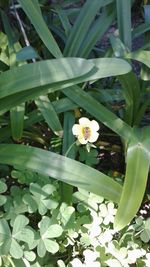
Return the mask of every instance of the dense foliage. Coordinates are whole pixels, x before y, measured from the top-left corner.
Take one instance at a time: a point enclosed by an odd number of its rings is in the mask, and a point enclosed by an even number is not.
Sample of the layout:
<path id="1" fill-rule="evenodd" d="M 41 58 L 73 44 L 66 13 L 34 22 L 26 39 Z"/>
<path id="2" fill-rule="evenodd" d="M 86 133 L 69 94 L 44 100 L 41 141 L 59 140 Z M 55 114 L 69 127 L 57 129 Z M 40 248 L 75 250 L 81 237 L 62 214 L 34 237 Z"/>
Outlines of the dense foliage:
<path id="1" fill-rule="evenodd" d="M 146 211 L 150 201 L 148 176 L 150 161 L 150 128 L 149 124 L 150 92 L 149 82 L 150 78 L 150 32 L 150 6 L 147 0 L 142 2 L 126 0 L 92 0 L 80 1 L 74 0 L 56 1 L 34 0 L 5 0 L 0 2 L 0 126 L 0 208 L 0 266 L 15 267 L 48 267 L 57 266 L 61 267 L 120 266 L 149 266 L 150 256 L 149 244 L 150 240 L 150 219 Z M 137 25 L 132 20 L 135 8 L 140 16 L 140 20 Z"/>

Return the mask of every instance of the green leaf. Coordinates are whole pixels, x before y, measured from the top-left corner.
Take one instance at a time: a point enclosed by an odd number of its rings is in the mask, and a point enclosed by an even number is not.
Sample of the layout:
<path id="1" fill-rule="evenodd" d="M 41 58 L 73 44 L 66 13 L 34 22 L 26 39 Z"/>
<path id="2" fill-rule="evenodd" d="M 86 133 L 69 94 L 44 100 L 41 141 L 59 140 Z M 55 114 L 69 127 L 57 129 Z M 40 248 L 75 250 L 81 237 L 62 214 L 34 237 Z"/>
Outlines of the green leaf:
<path id="1" fill-rule="evenodd" d="M 72 27 L 68 18 L 67 13 L 66 15 L 66 10 L 60 9 L 58 9 L 56 10 L 61 22 L 63 27 L 65 31 L 66 36 L 68 36 L 70 31 Z"/>
<path id="2" fill-rule="evenodd" d="M 135 28 L 133 29 L 132 33 L 132 37 L 133 39 L 136 38 L 146 32 L 150 30 L 150 22 L 147 22 L 143 23 L 139 25 Z"/>
<path id="3" fill-rule="evenodd" d="M 44 215 L 47 211 L 49 209 L 54 209 L 58 206 L 58 202 L 50 196 L 56 189 L 55 188 L 53 185 L 49 184 L 46 185 L 41 188 L 38 184 L 34 183 L 31 183 L 30 186 L 30 191 L 33 195 L 33 201 L 35 201 L 38 207 L 38 210 L 41 215 Z M 30 197 L 25 196 L 25 201 L 28 201 Z M 31 207 L 30 210 L 32 209 Z M 35 207 L 36 209 L 36 206 Z"/>
<path id="4" fill-rule="evenodd" d="M 24 1 L 25 0 L 18 0 L 18 1 L 26 14 L 35 28 L 40 37 L 46 46 L 54 57 L 58 58 L 62 57 L 62 54 L 56 42 L 48 28 L 41 14 L 37 9 L 32 1 L 28 0 Z"/>
<path id="5" fill-rule="evenodd" d="M 16 60 L 19 61 L 25 61 L 31 59 L 39 58 L 38 54 L 37 53 L 33 47 L 31 46 L 27 46 L 19 50 L 16 54 Z"/>
<path id="6" fill-rule="evenodd" d="M 143 63 L 144 64 L 148 67 L 150 68 L 150 51 L 146 51 L 142 50 L 141 52 L 141 50 L 137 50 L 137 51 L 130 53 L 126 54 L 125 57 L 131 59 L 136 60 Z"/>
<path id="7" fill-rule="evenodd" d="M 10 229 L 6 220 L 4 219 L 0 219 L 0 241 L 3 241 L 4 239 L 4 241 L 10 238 L 11 234 Z"/>
<path id="8" fill-rule="evenodd" d="M 0 145 L 0 163 L 10 164 L 11 165 L 24 166 L 24 168 L 30 169 L 39 173 L 50 176 L 54 178 L 68 183 L 75 186 L 83 188 L 88 191 L 90 191 L 96 194 L 101 195 L 108 199 L 110 199 L 115 202 L 119 201 L 121 195 L 121 191 L 122 187 L 116 182 L 106 175 L 94 169 L 76 161 L 54 153 L 37 148 L 30 147 L 21 145 L 8 145 Z M 92 178 L 92 184 L 91 181 L 91 176 Z"/>
<path id="9" fill-rule="evenodd" d="M 105 9 L 97 20 L 95 20 L 91 28 L 88 33 L 87 33 L 81 46 L 78 52 L 77 56 L 84 57 L 82 58 L 87 58 L 92 49 L 97 42 L 98 41 L 100 41 L 104 34 L 115 19 L 115 10 L 113 5 L 111 12 L 110 12 Z M 100 26 L 101 24 L 101 28 Z"/>
<path id="10" fill-rule="evenodd" d="M 7 186 L 5 182 L 4 184 L 4 182 L 0 180 L 0 194 L 5 192 L 7 190 Z"/>
<path id="11" fill-rule="evenodd" d="M 119 76 L 118 79 L 122 86 L 123 91 L 123 95 L 125 99 L 126 103 L 125 109 L 124 120 L 127 123 L 132 126 L 134 123 L 137 117 L 137 114 L 139 110 L 140 99 L 141 95 L 140 85 L 137 78 L 133 71 L 130 72 L 124 75 Z"/>
<path id="12" fill-rule="evenodd" d="M 13 258 L 18 259 L 22 258 L 23 254 L 23 249 L 22 248 L 15 239 L 12 239 L 10 249 L 10 253 Z"/>
<path id="13" fill-rule="evenodd" d="M 37 208 L 38 210 L 38 205 L 36 201 L 34 199 L 30 194 L 25 194 L 23 197 L 23 201 L 28 207 L 29 213 L 33 213 L 36 212 Z"/>
<path id="14" fill-rule="evenodd" d="M 141 233 L 140 236 L 141 240 L 146 243 L 148 243 L 150 239 L 150 218 L 148 218 L 145 222 L 144 229 Z"/>
<path id="15" fill-rule="evenodd" d="M 126 161 L 127 161 L 125 180 L 121 197 L 119 204 L 118 210 L 116 215 L 114 224 L 114 228 L 118 231 L 125 227 L 134 217 L 138 211 L 142 202 L 146 187 L 148 174 L 150 163 L 150 144 L 149 133 L 150 127 L 146 127 L 139 131 L 135 132 L 135 137 L 130 142 L 127 151 Z"/>
<path id="16" fill-rule="evenodd" d="M 125 0 L 118 0 L 116 1 L 117 9 L 117 21 L 118 25 L 119 33 L 120 38 L 125 45 L 131 50 L 131 1 L 129 0 L 123 1 Z"/>
<path id="17" fill-rule="evenodd" d="M 41 238 L 38 245 L 37 249 L 38 253 L 39 256 L 42 257 L 45 255 L 46 251 L 48 251 L 54 254 L 55 253 L 59 250 L 59 246 L 56 241 L 50 240 L 51 238 L 55 238 L 60 236 L 62 233 L 62 227 L 57 224 L 52 224 L 50 218 L 46 216 L 43 218 L 42 219 L 40 223 L 39 222 L 40 234 Z"/>
<path id="18" fill-rule="evenodd" d="M 57 114 L 50 100 L 47 96 L 40 96 L 38 100 L 35 101 L 35 102 L 42 114 L 45 120 L 52 131 L 57 135 L 61 137 L 63 132 L 62 127 Z"/>
<path id="19" fill-rule="evenodd" d="M 99 161 L 97 157 L 98 155 L 98 153 L 96 149 L 90 149 L 90 152 L 86 151 L 88 150 L 84 148 L 80 148 L 79 150 L 80 158 L 79 156 L 80 161 L 83 161 L 84 163 L 84 160 L 86 164 L 90 166 L 97 164 Z"/>
<path id="20" fill-rule="evenodd" d="M 63 155 L 64 155 L 70 158 L 75 159 L 75 146 L 74 141 L 75 139 L 72 133 L 72 128 L 75 122 L 75 117 L 74 112 L 70 112 L 72 111 L 68 112 L 65 112 L 64 115 L 63 135 L 63 142 L 62 151 Z M 72 200 L 73 187 L 70 185 L 63 183 L 61 183 L 61 201 L 70 204 Z"/>
<path id="21" fill-rule="evenodd" d="M 32 251 L 24 251 L 24 255 L 27 260 L 32 262 L 33 261 L 36 259 L 36 256 L 34 252 Z"/>
<path id="22" fill-rule="evenodd" d="M 0 85 L 2 85 L 0 92 L 0 98 L 3 97 L 0 101 L 0 108 L 1 112 L 6 111 L 15 106 L 23 102 L 36 98 L 41 95 L 56 91 L 84 81 L 95 80 L 113 75 L 119 75 L 124 74 L 130 71 L 131 67 L 128 63 L 121 59 L 110 59 L 108 58 L 89 61 L 81 59 L 74 58 L 72 59 L 63 59 L 40 62 L 35 63 L 20 67 L 4 73 L 0 75 Z"/>
<path id="23" fill-rule="evenodd" d="M 71 92 L 70 88 L 63 89 L 63 93 L 69 98 L 83 108 L 90 114 L 99 121 L 100 121 L 115 132 L 125 139 L 130 139 L 132 135 L 132 128 L 123 121 L 113 113 L 110 111 L 104 106 L 97 101 L 92 97 L 85 92 L 77 86 L 73 86 L 72 91 Z"/>
<path id="24" fill-rule="evenodd" d="M 66 203 L 62 203 L 60 207 L 58 218 L 60 220 L 64 227 L 68 229 L 70 225 L 72 228 L 72 219 L 74 223 L 74 218 L 73 218 L 75 210 L 74 207 L 70 206 L 69 207 Z"/>
<path id="25" fill-rule="evenodd" d="M 6 203 L 7 199 L 6 196 L 0 195 L 0 206 L 2 206 Z"/>
<path id="26" fill-rule="evenodd" d="M 79 15 L 71 31 L 65 46 L 64 55 L 67 56 L 77 56 L 78 52 L 83 41 L 86 35 L 91 24 L 94 19 L 100 8 L 101 7 L 106 5 L 111 2 L 113 1 L 109 0 L 92 0 L 94 1 L 89 0 L 85 2 L 85 3 L 81 10 Z"/>
<path id="27" fill-rule="evenodd" d="M 51 253 L 54 254 L 57 252 L 58 252 L 59 248 L 59 246 L 57 242 L 52 240 L 46 239 L 45 238 L 44 242 L 46 250 Z"/>
<path id="28" fill-rule="evenodd" d="M 11 121 L 11 126 L 12 136 L 15 141 L 19 141 L 22 137 L 24 124 L 24 118 L 25 108 L 25 104 L 23 103 L 18 106 L 11 109 L 10 115 Z"/>
<path id="29" fill-rule="evenodd" d="M 26 90 L 40 86 L 48 85 L 50 88 L 50 83 L 54 87 L 54 83 L 61 82 L 65 82 L 69 79 L 70 80 L 75 79 L 84 75 L 91 71 L 94 67 L 93 63 L 83 59 L 71 58 L 63 58 L 58 60 L 52 59 L 54 60 L 49 60 L 28 64 L 21 66 L 18 68 L 14 68 L 5 72 L 0 75 L 0 98 L 1 98 Z"/>

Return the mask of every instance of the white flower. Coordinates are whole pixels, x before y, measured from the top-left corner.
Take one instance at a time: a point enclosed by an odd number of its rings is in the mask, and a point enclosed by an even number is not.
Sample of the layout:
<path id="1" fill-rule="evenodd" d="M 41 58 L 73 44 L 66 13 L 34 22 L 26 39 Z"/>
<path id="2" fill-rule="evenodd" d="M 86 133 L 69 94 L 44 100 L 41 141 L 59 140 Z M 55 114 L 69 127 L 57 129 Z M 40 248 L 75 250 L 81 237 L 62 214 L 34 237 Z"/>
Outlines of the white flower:
<path id="1" fill-rule="evenodd" d="M 108 223 L 113 223 L 114 221 L 114 216 L 116 213 L 116 209 L 114 208 L 114 204 L 111 202 L 110 201 L 107 205 L 107 207 L 105 203 L 101 204 L 99 208 L 100 210 L 99 215 L 104 218 L 103 224 L 104 223 L 106 225 L 110 224 Z"/>
<path id="2" fill-rule="evenodd" d="M 79 119 L 79 124 L 75 124 L 72 129 L 73 135 L 75 135 L 78 139 L 78 141 L 82 144 L 87 144 L 88 142 L 93 143 L 98 139 L 99 133 L 97 132 L 99 129 L 99 124 L 94 120 L 91 121 L 87 118 L 83 117 Z"/>
<path id="3" fill-rule="evenodd" d="M 146 260 L 145 261 L 146 267 L 150 267 L 150 253 L 147 253 L 146 256 Z"/>

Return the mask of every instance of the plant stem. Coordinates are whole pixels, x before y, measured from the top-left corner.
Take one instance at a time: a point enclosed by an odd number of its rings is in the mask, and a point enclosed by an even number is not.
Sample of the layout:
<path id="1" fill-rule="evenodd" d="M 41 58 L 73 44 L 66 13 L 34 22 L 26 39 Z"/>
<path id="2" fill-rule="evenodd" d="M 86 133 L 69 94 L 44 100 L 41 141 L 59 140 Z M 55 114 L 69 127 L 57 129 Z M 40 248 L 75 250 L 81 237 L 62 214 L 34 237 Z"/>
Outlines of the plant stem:
<path id="1" fill-rule="evenodd" d="M 67 157 L 67 155 L 68 155 L 70 151 L 76 143 L 76 142 L 77 141 L 73 142 L 66 152 L 64 156 Z"/>

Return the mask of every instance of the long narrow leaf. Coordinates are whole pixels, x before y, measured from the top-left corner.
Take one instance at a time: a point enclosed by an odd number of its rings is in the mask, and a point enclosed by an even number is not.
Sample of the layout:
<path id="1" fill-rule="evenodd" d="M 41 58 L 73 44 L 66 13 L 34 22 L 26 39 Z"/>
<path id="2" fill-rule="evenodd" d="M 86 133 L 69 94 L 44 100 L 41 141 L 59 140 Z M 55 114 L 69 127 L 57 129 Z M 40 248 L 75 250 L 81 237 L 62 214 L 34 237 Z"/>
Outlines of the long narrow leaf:
<path id="1" fill-rule="evenodd" d="M 12 138 L 17 141 L 21 139 L 23 132 L 24 121 L 25 105 L 26 104 L 22 103 L 20 105 L 15 107 L 11 110 L 10 111 L 10 119 L 12 135 Z M 10 67 L 11 69 L 16 66 L 18 65 L 16 59 L 15 42 L 12 29 L 11 28 L 10 24 L 7 17 L 4 12 L 1 12 L 3 22 L 5 30 L 7 34 L 8 39 L 9 61 Z M 19 47 L 20 47 L 19 43 L 18 46 Z"/>
<path id="2" fill-rule="evenodd" d="M 29 0 L 23 1 L 25 0 L 18 0 L 25 13 L 26 13 L 31 22 L 34 26 L 37 32 L 44 43 L 54 57 L 58 58 L 62 57 L 62 54 L 54 38 L 48 28 L 39 11 L 35 6 L 35 5 L 36 4 Z"/>
<path id="3" fill-rule="evenodd" d="M 18 106 L 12 109 L 10 114 L 11 122 L 11 126 L 12 136 L 15 141 L 19 141 L 22 137 L 24 125 L 24 118 L 25 108 L 25 104 L 23 103 Z"/>
<path id="4" fill-rule="evenodd" d="M 120 38 L 125 45 L 131 50 L 131 0 L 125 0 L 127 1 L 121 0 L 116 0 L 117 8 L 117 21 L 119 30 L 119 34 Z"/>
<path id="5" fill-rule="evenodd" d="M 127 58 L 136 60 L 143 63 L 144 64 L 148 67 L 150 68 L 150 51 L 138 50 L 137 51 L 130 53 L 126 54 L 125 58 L 126 57 Z"/>
<path id="6" fill-rule="evenodd" d="M 136 118 L 137 113 L 139 109 L 140 95 L 140 86 L 137 78 L 133 71 L 124 75 L 119 76 L 118 79 L 120 82 L 122 86 L 123 90 L 123 95 L 125 99 L 126 103 L 126 105 L 124 119 L 129 125 L 133 125 Z"/>
<path id="7" fill-rule="evenodd" d="M 129 126 L 113 113 L 106 108 L 92 97 L 85 92 L 77 86 L 73 86 L 72 90 L 70 90 L 70 88 L 63 89 L 63 93 L 69 98 L 83 108 L 95 118 L 100 121 L 108 127 L 118 134 L 123 138 L 128 140 L 129 139 L 131 138 L 132 134 L 132 128 Z"/>
<path id="8" fill-rule="evenodd" d="M 70 112 L 72 111 L 64 113 L 64 117 L 63 134 L 63 142 L 62 153 L 68 157 L 72 159 L 75 159 L 75 147 L 74 141 L 75 143 L 74 137 L 72 133 L 72 128 L 75 122 L 75 117 L 74 112 Z M 62 183 L 61 186 L 61 191 L 62 201 L 66 202 L 66 203 L 70 204 L 72 200 L 73 188 L 72 186 L 64 183 Z"/>
<path id="9" fill-rule="evenodd" d="M 33 63 L 26 65 L 7 71 L 0 75 L 0 98 L 22 91 L 33 88 L 38 86 L 42 86 L 48 84 L 53 84 L 53 83 L 65 81 L 79 77 L 91 71 L 94 66 L 91 62 L 86 61 L 88 60 L 73 58 L 63 58 L 61 59 L 57 59 L 49 60 Z"/>
<path id="10" fill-rule="evenodd" d="M 149 137 L 150 127 L 145 127 L 140 134 L 141 136 L 134 139 L 130 142 L 127 152 L 127 165 L 124 185 L 118 210 L 116 216 L 114 224 L 114 228 L 118 231 L 125 227 L 134 217 L 138 211 L 142 202 L 146 187 L 149 168 L 150 162 L 150 139 Z"/>
<path id="11" fill-rule="evenodd" d="M 76 56 L 81 45 L 84 39 L 93 20 L 100 8 L 101 7 L 108 4 L 108 3 L 113 2 L 110 0 L 87 0 L 80 12 L 80 13 L 71 31 L 65 47 L 64 54 L 66 56 Z"/>
<path id="12" fill-rule="evenodd" d="M 98 40 L 99 42 L 106 31 L 112 23 L 114 21 L 115 17 L 115 8 L 114 10 L 113 7 L 111 12 L 103 12 L 101 16 L 96 20 L 86 36 L 77 54 L 77 56 L 83 57 L 87 58 L 92 49 L 97 42 Z"/>
<path id="13" fill-rule="evenodd" d="M 106 77 L 119 75 L 127 73 L 131 70 L 131 66 L 125 61 L 121 59 L 111 58 L 106 58 L 90 60 L 85 60 L 76 58 L 65 58 L 67 59 L 62 59 L 33 63 L 28 66 L 23 66 L 10 71 L 8 71 L 0 75 L 0 86 L 1 84 L 0 93 L 0 109 L 1 113 L 2 113 L 17 105 L 21 103 L 38 97 L 38 96 L 53 92 L 79 83 L 92 80 L 97 80 Z"/>
<path id="14" fill-rule="evenodd" d="M 102 196 L 115 202 L 119 202 L 121 194 L 122 189 L 121 185 L 116 182 L 112 179 L 106 175 L 90 167 L 76 161 L 60 155 L 47 151 L 37 148 L 20 145 L 9 145 L 5 144 L 0 146 L 0 163 L 21 166 L 34 171 L 40 173 L 47 175 L 51 177 L 75 186 L 82 188 L 86 190 Z"/>
<path id="15" fill-rule="evenodd" d="M 40 96 L 35 102 L 42 114 L 45 120 L 54 133 L 59 136 L 62 136 L 62 127 L 56 112 L 50 100 L 47 96 Z"/>

